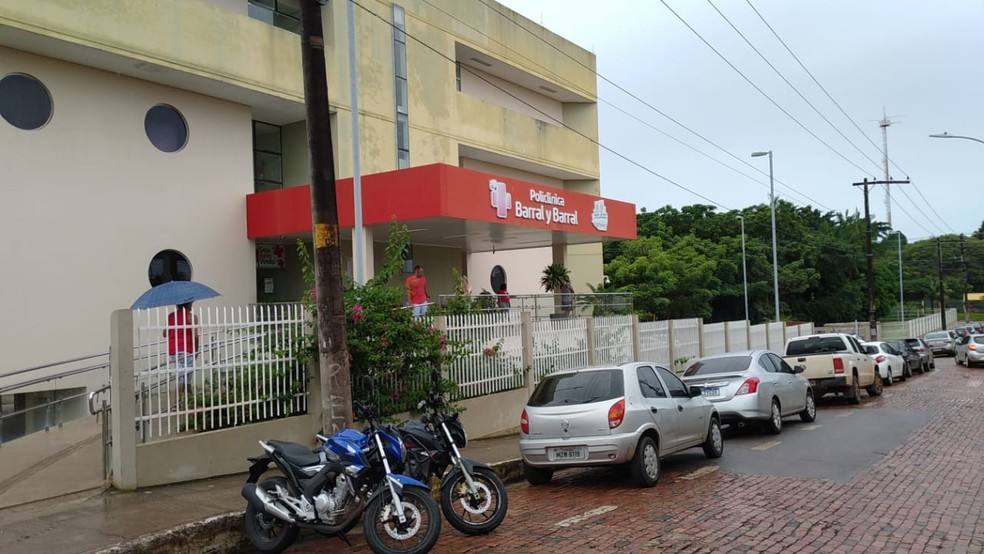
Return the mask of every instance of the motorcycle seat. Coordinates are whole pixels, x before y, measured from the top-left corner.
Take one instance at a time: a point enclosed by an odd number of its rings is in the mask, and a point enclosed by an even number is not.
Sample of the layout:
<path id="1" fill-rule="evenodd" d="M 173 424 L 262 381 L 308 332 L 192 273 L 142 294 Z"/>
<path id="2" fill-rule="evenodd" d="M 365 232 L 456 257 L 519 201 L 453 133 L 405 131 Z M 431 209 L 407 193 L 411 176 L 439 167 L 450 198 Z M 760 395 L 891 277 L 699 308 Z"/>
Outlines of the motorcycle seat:
<path id="1" fill-rule="evenodd" d="M 300 444 L 283 441 L 271 440 L 266 442 L 283 456 L 286 460 L 295 465 L 301 467 L 315 465 L 322 462 L 319 455 L 309 447 Z"/>

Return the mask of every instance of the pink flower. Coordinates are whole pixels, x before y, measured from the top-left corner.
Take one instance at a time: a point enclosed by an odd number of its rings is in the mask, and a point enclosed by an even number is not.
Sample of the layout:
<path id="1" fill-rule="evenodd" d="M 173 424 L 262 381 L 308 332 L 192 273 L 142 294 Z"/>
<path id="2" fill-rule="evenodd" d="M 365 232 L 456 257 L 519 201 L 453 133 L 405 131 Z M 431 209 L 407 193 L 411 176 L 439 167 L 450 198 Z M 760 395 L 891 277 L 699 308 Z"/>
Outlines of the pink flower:
<path id="1" fill-rule="evenodd" d="M 365 319 L 364 310 L 362 306 L 357 304 L 353 306 L 352 311 L 352 319 L 355 321 L 360 321 Z"/>
<path id="2" fill-rule="evenodd" d="M 309 294 L 311 299 L 317 298 L 317 294 L 315 289 L 311 289 Z"/>
<path id="3" fill-rule="evenodd" d="M 493 357 L 495 354 L 495 350 L 491 347 L 486 347 L 484 350 L 484 355 L 488 357 Z"/>
<path id="4" fill-rule="evenodd" d="M 447 344 L 448 340 L 446 335 L 441 335 L 440 338 L 439 342 L 439 346 L 440 350 L 445 351 L 447 347 Z"/>
<path id="5" fill-rule="evenodd" d="M 388 342 L 386 338 L 384 337 L 383 336 L 380 340 L 380 345 L 382 348 L 386 348 L 388 346 Z"/>
<path id="6" fill-rule="evenodd" d="M 400 392 L 398 391 L 394 391 L 390 396 L 390 400 L 391 400 L 395 401 L 400 399 Z"/>

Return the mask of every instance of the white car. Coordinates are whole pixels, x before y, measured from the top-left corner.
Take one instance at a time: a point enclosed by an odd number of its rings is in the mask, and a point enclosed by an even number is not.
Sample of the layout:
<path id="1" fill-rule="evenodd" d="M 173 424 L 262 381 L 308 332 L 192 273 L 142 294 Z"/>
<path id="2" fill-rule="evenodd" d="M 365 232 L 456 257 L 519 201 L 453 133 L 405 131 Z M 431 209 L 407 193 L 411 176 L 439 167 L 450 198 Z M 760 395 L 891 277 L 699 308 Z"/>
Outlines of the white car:
<path id="1" fill-rule="evenodd" d="M 901 353 L 890 344 L 880 341 L 862 343 L 866 351 L 875 361 L 877 370 L 885 386 L 892 386 L 897 378 L 901 382 L 906 380 L 906 362 L 902 357 Z"/>

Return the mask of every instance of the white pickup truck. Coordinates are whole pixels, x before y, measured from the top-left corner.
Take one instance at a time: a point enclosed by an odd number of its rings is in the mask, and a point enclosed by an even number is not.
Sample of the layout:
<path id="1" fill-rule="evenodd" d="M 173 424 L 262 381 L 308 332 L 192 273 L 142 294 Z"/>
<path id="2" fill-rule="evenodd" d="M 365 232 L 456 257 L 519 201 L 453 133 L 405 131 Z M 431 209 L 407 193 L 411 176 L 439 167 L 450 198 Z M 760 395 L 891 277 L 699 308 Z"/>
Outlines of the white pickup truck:
<path id="1" fill-rule="evenodd" d="M 869 396 L 879 396 L 882 392 L 882 382 L 877 373 L 875 362 L 866 352 L 862 345 L 853 336 L 837 333 L 830 333 L 792 338 L 786 343 L 784 360 L 792 367 L 801 366 L 805 368 L 801 375 L 810 381 L 816 398 L 828 393 L 842 393 L 850 404 L 860 404 L 860 388 L 866 388 Z"/>

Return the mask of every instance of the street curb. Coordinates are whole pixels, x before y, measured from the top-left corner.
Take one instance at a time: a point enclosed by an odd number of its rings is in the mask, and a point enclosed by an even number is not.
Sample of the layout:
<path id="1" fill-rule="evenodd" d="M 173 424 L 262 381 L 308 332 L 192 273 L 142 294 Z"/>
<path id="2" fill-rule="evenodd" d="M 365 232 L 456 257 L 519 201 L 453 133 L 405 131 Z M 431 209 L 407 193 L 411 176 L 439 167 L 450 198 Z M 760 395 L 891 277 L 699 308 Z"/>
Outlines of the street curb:
<path id="1" fill-rule="evenodd" d="M 95 554 L 166 554 L 192 552 L 204 554 L 231 554 L 252 550 L 251 546 L 243 531 L 243 511 L 233 511 L 146 535 L 119 543 L 113 546 L 96 551 Z M 524 480 L 522 458 L 489 464 L 506 485 Z"/>

